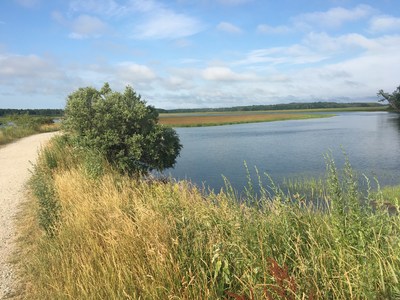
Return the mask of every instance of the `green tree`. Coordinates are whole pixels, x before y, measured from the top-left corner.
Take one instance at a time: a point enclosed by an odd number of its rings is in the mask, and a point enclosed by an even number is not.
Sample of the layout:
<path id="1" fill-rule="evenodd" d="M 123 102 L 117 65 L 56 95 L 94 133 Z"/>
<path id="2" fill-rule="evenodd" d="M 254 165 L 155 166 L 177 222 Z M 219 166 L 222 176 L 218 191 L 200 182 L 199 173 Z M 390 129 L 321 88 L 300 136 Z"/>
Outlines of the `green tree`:
<path id="1" fill-rule="evenodd" d="M 174 129 L 158 124 L 158 113 L 154 107 L 148 105 L 129 85 L 123 93 L 112 91 L 107 82 L 100 90 L 90 87 L 78 89 L 68 96 L 63 124 L 65 131 L 76 137 L 77 142 L 82 145 L 98 151 L 113 165 L 120 171 L 131 175 L 138 174 L 146 174 L 152 170 L 160 171 L 174 165 L 182 147 L 177 134 Z"/>
<path id="2" fill-rule="evenodd" d="M 395 111 L 400 112 L 400 86 L 397 87 L 397 88 L 392 94 L 384 92 L 383 90 L 379 90 L 378 94 L 377 95 L 383 98 L 378 101 L 388 101 L 389 104 Z"/>

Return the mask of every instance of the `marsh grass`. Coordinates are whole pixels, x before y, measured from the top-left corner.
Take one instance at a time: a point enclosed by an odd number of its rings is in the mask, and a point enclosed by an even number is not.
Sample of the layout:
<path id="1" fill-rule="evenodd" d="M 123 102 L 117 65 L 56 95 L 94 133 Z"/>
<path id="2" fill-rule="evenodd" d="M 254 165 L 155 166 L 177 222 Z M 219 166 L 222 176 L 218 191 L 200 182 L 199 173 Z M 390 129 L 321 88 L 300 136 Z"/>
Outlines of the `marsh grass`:
<path id="1" fill-rule="evenodd" d="M 29 243 L 29 252 L 23 262 L 26 294 L 31 299 L 392 299 L 400 298 L 400 218 L 381 210 L 373 211 L 359 202 L 362 197 L 350 165 L 346 163 L 345 170 L 337 170 L 332 160 L 327 157 L 327 173 L 317 197 L 328 208 L 323 211 L 293 195 L 302 195 L 302 190 L 285 192 L 274 186 L 275 192 L 253 193 L 255 185 L 271 184 L 266 174 L 259 174 L 260 180 L 247 187 L 247 196 L 256 201 L 239 202 L 227 180 L 227 187 L 223 192 L 206 194 L 186 181 L 164 181 L 133 179 L 116 174 L 105 162 L 94 159 L 83 149 L 77 149 L 66 137 L 58 137 L 42 152 L 34 175 L 47 174 L 49 181 L 34 180 L 31 185 L 37 199 L 32 205 L 36 206 L 36 212 L 30 211 L 29 223 L 22 243 Z M 58 204 L 46 207 L 36 191 L 44 188 L 39 181 L 53 189 L 47 200 Z M 41 209 L 57 212 L 49 226 L 40 222 Z M 309 186 L 320 186 L 318 181 Z M 39 211 L 39 221 L 35 216 Z"/>
<path id="2" fill-rule="evenodd" d="M 12 116 L 4 117 L 0 118 L 1 123 L 4 123 L 2 127 L 0 127 L 0 145 L 8 144 L 18 139 L 35 134 L 60 130 L 60 124 L 54 123 L 52 122 L 52 118 L 48 117 L 42 117 L 23 115 Z M 12 125 L 7 125 L 10 121 Z"/>
<path id="3" fill-rule="evenodd" d="M 234 112 L 230 113 L 221 113 L 217 115 L 213 115 L 209 113 L 200 114 L 177 114 L 167 115 L 169 114 L 160 115 L 160 123 L 166 125 L 177 127 L 195 127 L 210 126 L 225 125 L 249 123 L 266 122 L 289 120 L 298 120 L 316 118 L 330 117 L 334 115 L 322 114 L 275 113 L 259 112 L 258 113 L 240 112 Z"/>

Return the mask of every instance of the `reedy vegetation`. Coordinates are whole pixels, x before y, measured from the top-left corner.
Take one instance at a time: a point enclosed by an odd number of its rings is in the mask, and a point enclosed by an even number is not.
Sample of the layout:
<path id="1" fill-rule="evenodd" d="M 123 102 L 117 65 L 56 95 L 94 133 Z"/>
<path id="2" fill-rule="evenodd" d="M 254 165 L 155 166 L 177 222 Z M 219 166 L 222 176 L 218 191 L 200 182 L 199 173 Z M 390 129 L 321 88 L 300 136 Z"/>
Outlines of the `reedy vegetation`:
<path id="1" fill-rule="evenodd" d="M 245 199 L 239 199 L 227 183 L 226 192 L 206 194 L 187 182 L 163 182 L 154 180 L 132 179 L 116 172 L 93 152 L 75 146 L 65 136 L 53 138 L 52 144 L 42 151 L 32 182 L 32 189 L 37 198 L 36 207 L 39 213 L 39 222 L 31 216 L 32 225 L 26 232 L 26 251 L 30 251 L 25 262 L 26 293 L 32 299 L 249 299 L 393 299 L 400 297 L 400 220 L 398 215 L 389 216 L 384 209 L 372 210 L 369 205 L 360 206 L 360 200 L 383 202 L 383 193 L 364 195 L 358 190 L 356 178 L 348 162 L 343 172 L 337 170 L 333 161 L 327 156 L 327 179 L 318 183 L 318 197 L 325 210 L 319 210 L 307 202 L 304 191 L 284 193 L 271 183 L 273 193 L 269 193 L 260 175 L 261 192 L 256 196 L 252 182 L 247 186 Z"/>
<path id="2" fill-rule="evenodd" d="M 14 141 L 20 138 L 39 133 L 54 131 L 59 130 L 59 124 L 55 124 L 52 117 L 42 116 L 30 116 L 25 114 L 23 115 L 13 115 L 0 118 L 0 125 L 2 125 L 3 123 L 3 127 L 0 126 L 0 145 L 6 144 Z M 10 121 L 13 125 L 7 126 Z"/>
<path id="3" fill-rule="evenodd" d="M 160 116 L 160 123 L 166 125 L 174 127 L 191 127 L 214 126 L 237 124 L 278 121 L 289 120 L 296 120 L 317 118 L 332 117 L 332 114 L 304 114 L 282 113 L 277 113 L 265 112 L 254 114 L 250 114 L 247 112 L 241 112 L 240 114 L 233 112 L 217 115 L 212 115 L 205 113 L 203 115 L 189 114 L 175 114 L 171 115 L 165 114 Z"/>

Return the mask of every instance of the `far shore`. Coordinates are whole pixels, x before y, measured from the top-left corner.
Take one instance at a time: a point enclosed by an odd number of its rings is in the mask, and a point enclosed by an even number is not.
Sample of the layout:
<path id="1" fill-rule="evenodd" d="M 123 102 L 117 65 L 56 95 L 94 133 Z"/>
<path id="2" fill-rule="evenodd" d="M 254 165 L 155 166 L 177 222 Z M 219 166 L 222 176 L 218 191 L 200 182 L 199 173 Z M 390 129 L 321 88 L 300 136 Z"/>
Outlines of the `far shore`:
<path id="1" fill-rule="evenodd" d="M 215 126 L 250 123 L 265 122 L 292 120 L 299 120 L 331 117 L 335 115 L 331 114 L 309 114 L 273 112 L 254 112 L 250 113 L 246 112 L 234 112 L 228 113 L 223 113 L 216 114 L 202 113 L 196 113 L 190 114 L 186 113 L 178 114 L 160 114 L 160 124 L 167 125 L 173 127 L 192 127 Z"/>

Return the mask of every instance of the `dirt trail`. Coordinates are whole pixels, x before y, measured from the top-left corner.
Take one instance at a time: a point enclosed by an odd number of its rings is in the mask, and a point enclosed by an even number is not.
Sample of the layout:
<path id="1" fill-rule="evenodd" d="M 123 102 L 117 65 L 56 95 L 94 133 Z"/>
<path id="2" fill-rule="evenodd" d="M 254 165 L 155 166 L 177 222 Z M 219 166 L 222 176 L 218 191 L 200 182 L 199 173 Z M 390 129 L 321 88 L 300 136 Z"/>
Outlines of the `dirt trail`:
<path id="1" fill-rule="evenodd" d="M 26 184 L 30 176 L 29 169 L 32 169 L 32 163 L 35 163 L 39 148 L 52 137 L 56 133 L 46 133 L 28 137 L 0 148 L 0 299 L 8 299 L 14 292 L 15 273 L 13 269 L 13 265 L 9 261 L 12 257 L 13 252 L 15 248 L 16 233 L 14 224 L 16 215 L 21 204 L 25 199 Z"/>

